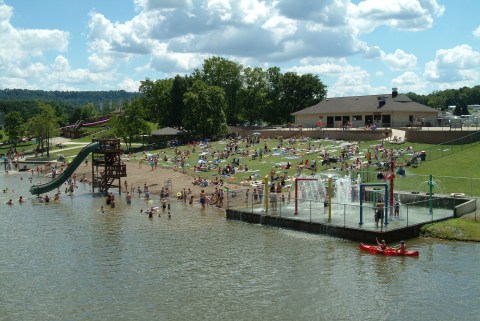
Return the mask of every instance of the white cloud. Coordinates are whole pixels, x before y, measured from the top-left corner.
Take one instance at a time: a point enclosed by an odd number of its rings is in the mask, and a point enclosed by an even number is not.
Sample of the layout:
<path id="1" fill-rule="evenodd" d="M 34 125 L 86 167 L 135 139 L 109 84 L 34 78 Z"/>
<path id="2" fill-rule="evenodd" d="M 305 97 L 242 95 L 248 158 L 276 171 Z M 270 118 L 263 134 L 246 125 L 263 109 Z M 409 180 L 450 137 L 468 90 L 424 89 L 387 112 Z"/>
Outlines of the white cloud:
<path id="1" fill-rule="evenodd" d="M 20 88 L 35 89 L 48 87 L 52 72 L 49 65 L 45 62 L 49 53 L 64 52 L 68 49 L 69 39 L 69 33 L 67 32 L 55 29 L 22 29 L 16 28 L 10 23 L 13 15 L 13 8 L 0 1 L 0 70 L 2 74 L 2 87 L 7 88 Z"/>
<path id="2" fill-rule="evenodd" d="M 295 21 L 281 16 L 274 16 L 269 19 L 263 23 L 262 28 L 266 30 L 271 32 L 275 44 L 277 44 L 283 40 L 287 39 L 291 37 L 296 33 L 297 29 L 297 25 Z"/>
<path id="3" fill-rule="evenodd" d="M 64 31 L 43 29 L 18 29 L 13 26 L 10 21 L 13 15 L 13 8 L 3 3 L 3 0 L 0 4 L 0 64 L 0 68 L 4 74 L 8 75 L 11 69 L 20 68 L 28 66 L 33 59 L 41 59 L 47 51 L 56 51 L 63 52 L 67 50 L 68 44 L 69 33 Z"/>
<path id="4" fill-rule="evenodd" d="M 150 64 L 151 67 L 167 76 L 171 76 L 177 74 L 185 74 L 190 72 L 196 68 L 200 68 L 204 60 L 210 56 L 206 55 L 201 55 L 189 53 L 176 53 L 166 51 L 162 52 L 157 52 L 153 54 Z"/>
<path id="5" fill-rule="evenodd" d="M 402 92 L 406 93 L 407 92 L 414 92 L 420 94 L 426 94 L 427 84 L 424 79 L 423 79 L 415 73 L 411 71 L 408 71 L 397 77 L 392 80 L 392 86 L 398 88 Z"/>
<path id="6" fill-rule="evenodd" d="M 376 28 L 383 25 L 397 29 L 414 31 L 428 29 L 432 27 L 434 18 L 442 16 L 445 10 L 444 6 L 437 3 L 437 0 L 367 0 L 359 2 L 358 6 L 351 4 L 349 7 L 349 20 L 360 33 L 371 32 Z"/>
<path id="7" fill-rule="evenodd" d="M 128 77 L 126 77 L 119 83 L 118 88 L 120 90 L 124 90 L 128 92 L 138 92 L 139 87 L 140 85 L 140 81 L 136 81 Z"/>
<path id="8" fill-rule="evenodd" d="M 385 27 L 395 30 L 417 31 L 431 28 L 435 19 L 445 14 L 445 7 L 434 0 L 237 0 L 133 0 L 135 11 L 129 19 L 117 21 L 98 11 L 84 12 L 82 18 L 88 18 L 87 53 L 75 53 L 84 56 L 79 59 L 69 52 L 69 32 L 55 29 L 21 29 L 12 25 L 13 8 L 0 0 L 0 73 L 3 86 L 15 85 L 30 89 L 35 82 L 38 87 L 56 89 L 92 88 L 139 89 L 137 80 L 147 76 L 160 78 L 189 73 L 200 67 L 204 59 L 216 55 L 255 67 L 290 66 L 289 71 L 317 74 L 332 79 L 328 96 L 356 95 L 389 92 L 390 87 L 375 87 L 368 84 L 381 78 L 395 77 L 393 83 L 403 91 L 417 81 L 423 83 L 430 81 L 439 86 L 478 82 L 478 52 L 465 45 L 438 51 L 435 59 L 427 63 L 422 78 L 417 73 L 417 56 L 399 44 L 395 51 L 387 53 L 363 34 Z M 368 59 L 366 66 L 375 65 L 368 71 L 359 65 L 358 59 Z M 86 56 L 89 64 L 80 68 L 74 64 Z M 473 36 L 480 37 L 480 26 L 473 31 Z M 381 70 L 382 62 L 388 67 Z"/>
<path id="9" fill-rule="evenodd" d="M 334 60 L 330 59 L 326 59 L 318 64 L 312 64 L 289 68 L 287 71 L 298 72 L 296 73 L 303 74 L 310 73 L 319 75 L 320 78 L 327 77 L 333 78 L 335 82 L 334 85 L 328 88 L 328 97 L 336 97 L 356 95 L 364 95 L 372 93 L 372 92 L 381 93 L 388 91 L 386 87 L 372 87 L 370 84 L 370 74 L 365 70 L 360 67 L 350 65 L 343 59 L 338 59 Z"/>
<path id="10" fill-rule="evenodd" d="M 400 49 L 396 49 L 394 53 L 388 54 L 382 53 L 381 58 L 386 65 L 392 70 L 407 70 L 415 68 L 417 63 L 417 58 L 414 54 L 409 54 Z"/>
<path id="11" fill-rule="evenodd" d="M 175 9 L 184 8 L 188 7 L 191 2 L 191 0 L 134 0 L 136 7 L 146 11 L 154 10 L 169 9 Z"/>
<path id="12" fill-rule="evenodd" d="M 476 28 L 472 33 L 475 37 L 480 38 L 480 26 Z"/>
<path id="13" fill-rule="evenodd" d="M 425 67 L 424 77 L 429 81 L 437 83 L 447 83 L 456 87 L 473 85 L 480 80 L 480 74 L 478 68 L 480 64 L 480 52 L 473 50 L 471 46 L 465 44 L 449 49 L 442 49 L 437 51 L 435 60 L 428 62 Z"/>
<path id="14" fill-rule="evenodd" d="M 283 0 L 275 3 L 276 8 L 278 8 L 280 14 L 295 20 L 311 21 L 326 27 L 336 27 L 345 25 L 349 2 L 345 0 L 326 0 L 322 1 L 314 0 L 302 0 L 301 5 L 298 0 Z"/>

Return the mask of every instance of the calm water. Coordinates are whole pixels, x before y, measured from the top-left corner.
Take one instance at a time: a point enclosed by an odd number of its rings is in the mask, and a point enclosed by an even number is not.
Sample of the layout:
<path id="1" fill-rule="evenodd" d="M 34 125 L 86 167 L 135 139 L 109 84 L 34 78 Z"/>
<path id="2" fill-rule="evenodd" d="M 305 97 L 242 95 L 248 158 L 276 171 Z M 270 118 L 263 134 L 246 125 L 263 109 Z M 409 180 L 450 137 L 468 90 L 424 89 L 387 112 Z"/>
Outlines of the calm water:
<path id="1" fill-rule="evenodd" d="M 213 210 L 202 213 L 200 209 L 172 201 L 172 219 L 164 215 L 150 219 L 138 212 L 148 205 L 136 197 L 130 207 L 120 199 L 116 209 L 108 208 L 104 214 L 99 211 L 105 199 L 88 194 L 88 187 L 81 186 L 73 197 L 63 196 L 60 204 L 38 204 L 29 199 L 24 205 L 2 205 L 10 198 L 17 200 L 20 195 L 28 195 L 28 175 L 0 175 L 0 188 L 15 188 L 15 193 L 0 194 L 0 320 L 395 320 L 480 320 L 480 244 L 418 239 L 408 241 L 409 247 L 419 249 L 420 258 L 397 258 L 376 256 L 359 252 L 357 243 L 329 237 L 226 221 L 223 212 Z"/>

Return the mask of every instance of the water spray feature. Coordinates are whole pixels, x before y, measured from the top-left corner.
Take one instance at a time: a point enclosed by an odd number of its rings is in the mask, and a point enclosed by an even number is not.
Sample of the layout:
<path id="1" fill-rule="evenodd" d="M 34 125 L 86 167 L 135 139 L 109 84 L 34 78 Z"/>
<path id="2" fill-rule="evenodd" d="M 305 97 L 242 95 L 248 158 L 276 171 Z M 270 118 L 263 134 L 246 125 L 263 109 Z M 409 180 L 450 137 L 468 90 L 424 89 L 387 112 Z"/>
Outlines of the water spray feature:
<path id="1" fill-rule="evenodd" d="M 342 205 L 350 205 L 357 201 L 359 188 L 361 181 L 360 175 L 358 175 L 357 179 L 353 181 L 350 174 L 346 175 L 343 177 L 336 177 L 332 175 L 326 176 L 318 175 L 304 176 L 300 176 L 295 179 L 295 208 L 294 215 L 298 215 L 298 201 L 307 201 L 319 203 L 324 203 L 324 207 L 328 207 L 329 221 L 331 221 L 332 206 L 333 204 Z"/>
<path id="2" fill-rule="evenodd" d="M 434 189 L 435 189 L 440 192 L 440 193 L 445 194 L 443 187 L 442 188 L 441 183 L 442 182 L 433 180 L 433 176 L 431 175 L 430 174 L 428 180 L 421 182 L 417 188 L 418 192 L 420 192 L 424 191 L 428 186 L 428 192 L 425 193 L 429 196 L 429 212 L 431 216 L 433 213 L 433 201 Z"/>

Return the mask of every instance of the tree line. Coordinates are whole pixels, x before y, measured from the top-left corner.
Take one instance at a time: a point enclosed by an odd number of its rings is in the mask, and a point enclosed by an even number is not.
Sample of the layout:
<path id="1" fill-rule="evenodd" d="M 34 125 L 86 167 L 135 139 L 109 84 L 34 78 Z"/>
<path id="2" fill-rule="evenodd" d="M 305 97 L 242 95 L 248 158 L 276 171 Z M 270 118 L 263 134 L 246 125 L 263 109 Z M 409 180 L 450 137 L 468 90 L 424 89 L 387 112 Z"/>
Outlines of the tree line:
<path id="1" fill-rule="evenodd" d="M 467 106 L 469 105 L 480 104 L 480 86 L 478 85 L 471 88 L 469 87 L 464 87 L 457 89 L 448 89 L 440 91 L 435 91 L 426 95 L 419 95 L 411 92 L 407 94 L 413 101 L 423 104 L 442 111 L 447 110 L 449 106 L 456 106 L 452 113 L 455 115 L 468 115 L 469 113 Z"/>
<path id="2" fill-rule="evenodd" d="M 116 135 L 129 142 L 136 136 L 150 132 L 148 122 L 156 123 L 159 128 L 166 126 L 184 129 L 194 138 L 206 138 L 227 133 L 229 125 L 249 126 L 255 124 L 276 124 L 281 125 L 293 120 L 291 114 L 297 111 L 316 104 L 326 98 L 327 88 L 317 75 L 309 74 L 300 75 L 293 72 L 282 73 L 279 67 L 264 69 L 257 67 L 249 67 L 221 57 L 212 57 L 205 60 L 200 68 L 188 75 L 177 75 L 172 78 L 153 80 L 147 78 L 141 82 L 137 93 L 129 93 L 124 91 L 52 92 L 37 90 L 8 89 L 0 90 L 0 111 L 5 114 L 5 131 L 12 142 L 18 141 L 25 133 L 35 135 L 41 143 L 45 138 L 58 133 L 60 127 L 74 123 L 79 120 L 86 120 L 101 116 L 111 115 L 111 124 Z M 468 114 L 467 105 L 480 103 L 480 85 L 472 88 L 466 87 L 433 92 L 427 95 L 407 94 L 414 101 L 443 111 L 452 105 L 458 106 L 453 113 L 457 115 Z"/>
<path id="3" fill-rule="evenodd" d="M 59 103 L 65 106 L 75 107 L 92 104 L 98 108 L 103 105 L 107 105 L 111 102 L 116 101 L 126 101 L 134 99 L 138 97 L 139 93 L 127 92 L 123 90 L 111 91 L 49 91 L 39 90 L 17 89 L 4 89 L 0 91 L 0 101 L 38 101 Z"/>
<path id="4" fill-rule="evenodd" d="M 146 79 L 140 83 L 139 91 L 142 95 L 139 98 L 148 118 L 160 127 L 168 126 L 187 129 L 195 137 L 210 137 L 214 135 L 226 133 L 228 125 L 277 124 L 284 124 L 292 120 L 291 113 L 313 105 L 324 99 L 327 94 L 327 88 L 316 75 L 310 74 L 299 75 L 293 72 L 282 73 L 278 67 L 272 67 L 267 69 L 247 67 L 233 61 L 220 57 L 212 57 L 205 60 L 201 69 L 196 69 L 192 74 L 183 76 L 178 75 L 173 78 L 156 80 Z"/>

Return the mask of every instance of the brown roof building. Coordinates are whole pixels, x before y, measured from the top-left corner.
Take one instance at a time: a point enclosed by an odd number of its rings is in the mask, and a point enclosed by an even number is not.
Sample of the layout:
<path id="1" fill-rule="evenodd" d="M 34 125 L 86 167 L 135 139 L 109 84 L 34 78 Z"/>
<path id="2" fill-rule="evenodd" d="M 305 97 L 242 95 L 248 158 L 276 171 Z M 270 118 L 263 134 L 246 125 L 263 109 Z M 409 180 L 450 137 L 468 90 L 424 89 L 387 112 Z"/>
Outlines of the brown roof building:
<path id="1" fill-rule="evenodd" d="M 404 94 L 399 94 L 394 87 L 391 94 L 328 98 L 315 105 L 296 112 L 292 114 L 295 118 L 295 124 L 300 124 L 305 127 L 320 126 L 326 128 L 342 127 L 349 124 L 354 128 L 369 126 L 386 127 L 421 126 L 435 126 L 437 123 L 439 111 L 435 109 L 412 101 L 409 97 Z"/>

